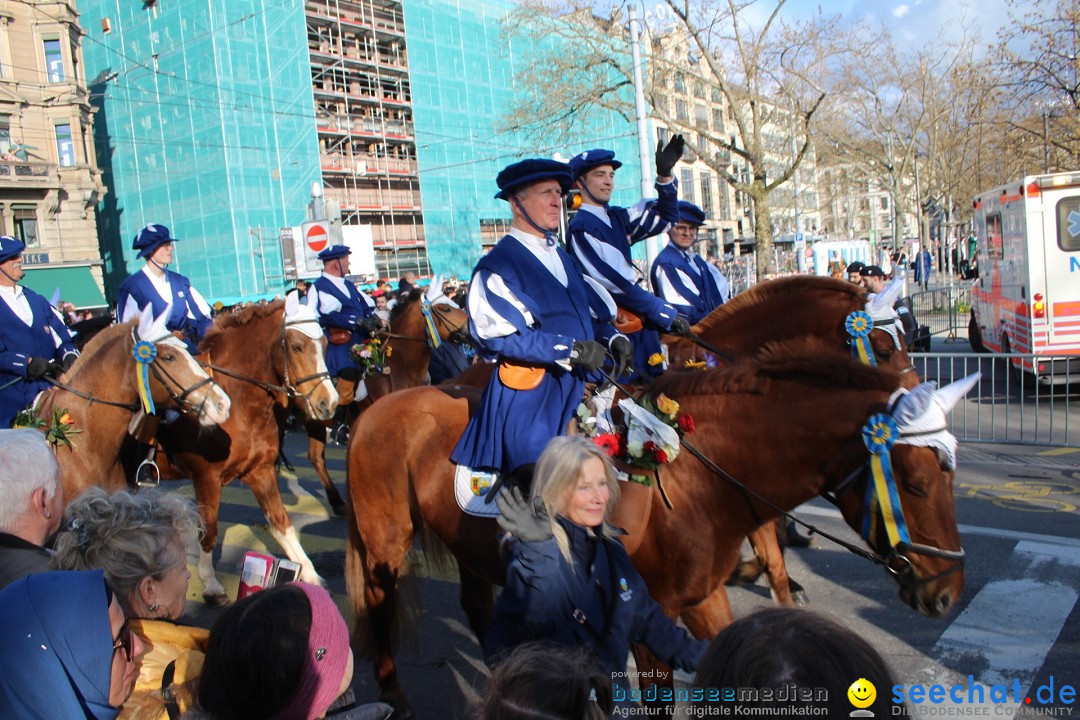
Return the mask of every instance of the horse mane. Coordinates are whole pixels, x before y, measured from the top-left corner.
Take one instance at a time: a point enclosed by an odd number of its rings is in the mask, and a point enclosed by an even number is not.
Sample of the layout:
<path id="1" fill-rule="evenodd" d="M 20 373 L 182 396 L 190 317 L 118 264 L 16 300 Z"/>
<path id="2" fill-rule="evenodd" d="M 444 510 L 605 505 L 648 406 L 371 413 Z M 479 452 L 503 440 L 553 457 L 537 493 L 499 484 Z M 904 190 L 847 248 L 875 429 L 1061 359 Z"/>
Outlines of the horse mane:
<path id="1" fill-rule="evenodd" d="M 119 336 L 129 335 L 138 322 L 137 318 L 124 323 L 108 326 L 89 340 L 80 352 L 81 365 L 89 365 L 91 358 L 107 349 Z"/>
<path id="2" fill-rule="evenodd" d="M 389 319 L 389 323 L 391 327 L 406 313 L 407 309 L 420 300 L 421 294 L 420 290 L 414 290 L 408 294 L 404 300 L 400 299 L 390 311 Z"/>
<path id="3" fill-rule="evenodd" d="M 716 326 L 724 322 L 731 316 L 752 307 L 777 300 L 805 301 L 805 294 L 810 291 L 826 291 L 850 296 L 853 307 L 865 301 L 865 289 L 850 282 L 833 278 L 801 275 L 778 278 L 757 284 L 724 303 L 699 322 L 699 334 L 704 334 Z"/>
<path id="4" fill-rule="evenodd" d="M 653 394 L 664 393 L 676 396 L 748 393 L 746 394 L 766 394 L 773 380 L 781 380 L 809 386 L 865 391 L 891 392 L 900 387 L 900 374 L 894 370 L 865 365 L 853 358 L 838 354 L 828 342 L 815 336 L 808 335 L 766 344 L 751 358 L 728 367 L 715 370 L 682 370 L 668 371 L 652 383 L 648 390 Z"/>
<path id="5" fill-rule="evenodd" d="M 252 303 L 235 306 L 231 311 L 220 313 L 216 316 L 212 326 L 207 332 L 200 346 L 200 350 L 212 349 L 217 343 L 224 332 L 230 328 L 243 326 L 271 315 L 278 315 L 283 311 L 284 300 L 277 299 L 269 302 Z"/>

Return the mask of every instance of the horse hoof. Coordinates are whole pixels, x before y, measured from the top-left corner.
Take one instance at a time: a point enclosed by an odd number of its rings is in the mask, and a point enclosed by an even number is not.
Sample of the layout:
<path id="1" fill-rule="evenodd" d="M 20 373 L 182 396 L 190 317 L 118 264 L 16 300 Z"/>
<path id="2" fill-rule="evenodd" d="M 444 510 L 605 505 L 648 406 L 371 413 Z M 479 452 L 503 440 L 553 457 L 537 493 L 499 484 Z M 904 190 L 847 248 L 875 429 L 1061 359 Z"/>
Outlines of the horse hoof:
<path id="1" fill-rule="evenodd" d="M 331 508 L 334 515 L 339 517 L 343 517 L 347 515 L 348 507 L 344 502 L 338 502 L 336 503 L 331 503 Z"/>
<path id="2" fill-rule="evenodd" d="M 810 602 L 808 596 L 805 591 L 800 590 L 792 593 L 792 599 L 794 604 L 801 607 L 810 605 Z"/>
<path id="3" fill-rule="evenodd" d="M 229 605 L 231 601 L 225 592 L 215 592 L 213 593 L 204 593 L 203 595 L 205 603 L 208 607 L 223 607 Z"/>

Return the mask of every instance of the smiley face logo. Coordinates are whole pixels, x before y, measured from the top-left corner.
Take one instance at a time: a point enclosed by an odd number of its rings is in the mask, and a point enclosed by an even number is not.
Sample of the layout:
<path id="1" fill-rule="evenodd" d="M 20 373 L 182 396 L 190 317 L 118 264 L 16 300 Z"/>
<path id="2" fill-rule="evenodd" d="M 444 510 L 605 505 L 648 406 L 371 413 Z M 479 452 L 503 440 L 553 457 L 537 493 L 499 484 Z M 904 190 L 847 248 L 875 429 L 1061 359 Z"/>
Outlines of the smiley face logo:
<path id="1" fill-rule="evenodd" d="M 863 710 L 873 704 L 876 698 L 876 688 L 872 683 L 864 678 L 860 678 L 848 688 L 847 696 L 852 705 Z"/>

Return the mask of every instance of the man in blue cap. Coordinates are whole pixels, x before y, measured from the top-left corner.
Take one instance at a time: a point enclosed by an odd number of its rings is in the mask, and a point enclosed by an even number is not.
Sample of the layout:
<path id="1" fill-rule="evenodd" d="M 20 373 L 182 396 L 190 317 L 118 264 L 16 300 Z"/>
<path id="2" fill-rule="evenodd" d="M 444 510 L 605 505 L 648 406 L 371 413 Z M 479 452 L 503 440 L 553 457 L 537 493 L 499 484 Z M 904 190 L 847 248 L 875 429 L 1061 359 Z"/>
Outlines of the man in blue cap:
<path id="1" fill-rule="evenodd" d="M 323 263 L 323 274 L 312 283 L 318 292 L 317 313 L 328 342 L 325 355 L 328 372 L 334 377 L 356 384 L 358 392 L 352 396 L 360 400 L 366 393 L 358 365 L 350 356 L 352 346 L 362 342 L 382 324 L 375 312 L 374 302 L 346 279 L 350 269 L 350 249 L 343 245 L 333 245 L 319 253 L 318 257 Z M 353 398 L 346 398 L 339 406 L 330 435 L 338 444 L 345 444 L 348 433 L 347 412 Z"/>
<path id="2" fill-rule="evenodd" d="M 677 183 L 673 175 L 673 167 L 682 155 L 684 143 L 681 135 L 676 135 L 664 146 L 658 142 L 655 158 L 658 199 L 644 199 L 629 209 L 608 205 L 614 189 L 614 173 L 622 164 L 609 149 L 595 149 L 581 152 L 570 160 L 574 181 L 581 194 L 582 205 L 568 226 L 568 249 L 579 261 L 588 275 L 599 282 L 614 298 L 623 317 L 632 318 L 630 328 L 642 322 L 642 329 L 627 333 L 634 344 L 634 364 L 637 369 L 658 374 L 663 367 L 648 365 L 649 358 L 661 350 L 658 329 L 684 335 L 690 328 L 672 306 L 640 285 L 644 277 L 631 262 L 631 245 L 665 231 L 678 217 Z"/>
<path id="3" fill-rule="evenodd" d="M 509 233 L 476 265 L 468 297 L 469 329 L 483 354 L 498 361 L 500 366 L 486 387 L 480 405 L 452 453 L 452 462 L 473 468 L 499 471 L 510 483 L 528 485 L 535 462 L 551 438 L 563 434 L 576 406 L 581 402 L 586 376 L 602 366 L 608 351 L 622 368 L 630 360 L 631 346 L 626 337 L 616 333 L 611 324 L 615 311 L 614 302 L 601 286 L 583 275 L 577 263 L 556 243 L 564 193 L 571 187 L 570 168 L 564 163 L 546 159 L 527 159 L 504 168 L 497 177 L 497 198 L 509 201 L 513 217 Z M 487 497 L 492 499 L 500 483 L 494 484 Z"/>
<path id="4" fill-rule="evenodd" d="M 0 427 L 10 428 L 17 413 L 30 405 L 38 393 L 51 387 L 44 377 L 57 377 L 69 368 L 78 356 L 73 337 L 60 316 L 43 296 L 18 284 L 24 277 L 21 258 L 25 245 L 20 239 L 3 235 L 0 239 L 0 303 Z"/>
<path id="5" fill-rule="evenodd" d="M 729 283 L 714 265 L 707 262 L 691 249 L 697 240 L 699 228 L 705 221 L 705 214 L 698 206 L 686 201 L 679 201 L 679 218 L 668 232 L 670 242 L 658 255 L 651 268 L 651 280 L 655 292 L 674 307 L 691 324 L 696 324 L 726 300 L 729 292 Z"/>
<path id="6" fill-rule="evenodd" d="M 212 312 L 206 301 L 192 286 L 187 277 L 168 269 L 174 258 L 173 238 L 168 227 L 158 224 L 148 224 L 137 233 L 133 242 L 133 249 L 138 251 L 137 257 L 147 260 L 145 266 L 139 271 L 131 275 L 121 284 L 117 299 L 118 321 L 124 322 L 137 317 L 147 305 L 152 305 L 155 316 L 161 315 L 171 304 L 170 316 L 166 319 L 166 327 L 184 341 L 192 355 L 197 354 L 197 346 L 212 324 Z"/>

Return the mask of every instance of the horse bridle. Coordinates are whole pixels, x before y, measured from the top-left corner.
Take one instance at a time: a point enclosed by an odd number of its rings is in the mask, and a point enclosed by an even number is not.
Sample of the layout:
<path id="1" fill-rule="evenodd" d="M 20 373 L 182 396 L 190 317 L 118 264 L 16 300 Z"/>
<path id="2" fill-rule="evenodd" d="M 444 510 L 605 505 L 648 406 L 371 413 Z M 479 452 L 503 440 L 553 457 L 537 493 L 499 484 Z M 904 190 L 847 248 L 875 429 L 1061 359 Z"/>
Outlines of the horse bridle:
<path id="1" fill-rule="evenodd" d="M 471 343 L 471 338 L 468 332 L 466 324 L 452 324 L 441 311 L 436 311 L 437 304 L 429 302 L 434 322 L 443 328 L 449 328 L 447 335 L 447 340 L 454 343 L 463 345 Z M 387 339 L 393 339 L 417 342 L 428 342 L 427 337 L 419 338 L 386 331 L 377 334 Z M 425 298 L 421 298 L 419 302 L 426 302 Z"/>
<path id="2" fill-rule="evenodd" d="M 214 383 L 213 377 L 208 376 L 185 389 L 164 367 L 159 365 L 156 355 L 149 365 L 150 371 L 177 405 L 182 413 L 186 407 L 197 415 L 201 414 L 207 399 L 205 395 L 201 402 L 197 405 L 187 400 L 188 396 L 205 385 Z M 171 333 L 150 341 L 154 346 L 159 342 L 168 338 L 173 337 Z M 170 382 L 179 390 L 179 395 L 169 386 Z M 139 342 L 133 330 L 132 337 L 134 341 Z"/>
<path id="3" fill-rule="evenodd" d="M 314 385 L 306 394 L 299 389 L 304 383 L 331 378 L 328 371 L 317 372 L 301 378 L 293 380 L 296 374 L 289 352 L 287 344 L 287 331 L 290 326 L 313 322 L 310 318 L 303 320 L 287 320 L 283 322 L 280 342 L 285 364 L 283 385 L 272 384 L 209 362 L 202 366 L 213 371 L 256 386 L 270 393 L 285 393 L 288 398 L 293 399 L 300 398 L 310 409 L 311 405 L 310 398 L 319 385 Z"/>

